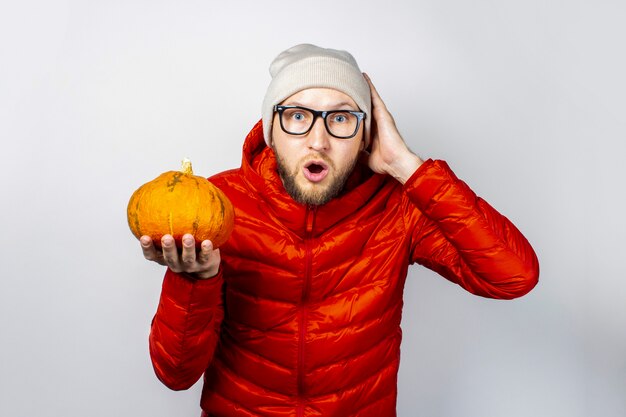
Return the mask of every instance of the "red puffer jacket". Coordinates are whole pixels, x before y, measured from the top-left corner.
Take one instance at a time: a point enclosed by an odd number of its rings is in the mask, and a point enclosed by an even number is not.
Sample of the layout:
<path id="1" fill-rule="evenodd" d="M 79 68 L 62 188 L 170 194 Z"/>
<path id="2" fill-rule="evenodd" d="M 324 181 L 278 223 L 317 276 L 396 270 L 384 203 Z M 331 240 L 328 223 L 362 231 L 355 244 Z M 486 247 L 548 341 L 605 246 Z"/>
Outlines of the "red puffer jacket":
<path id="1" fill-rule="evenodd" d="M 201 405 L 206 416 L 333 416 L 383 417 L 396 415 L 396 382 L 400 353 L 402 296 L 408 265 L 417 261 L 473 293 L 485 297 L 508 299 L 524 295 L 537 283 L 539 262 L 524 236 L 506 219 L 476 195 L 441 161 L 427 160 L 403 186 L 388 176 L 371 174 L 365 167 L 356 170 L 350 179 L 347 192 L 322 207 L 308 207 L 297 204 L 284 192 L 272 151 L 265 146 L 260 122 L 253 128 L 245 142 L 242 167 L 210 178 L 232 201 L 236 211 L 236 226 L 228 242 L 221 249 L 222 263 L 219 275 L 209 280 L 197 280 L 167 271 L 161 297 L 150 335 L 150 351 L 156 374 L 165 385 L 176 390 L 190 387 L 205 373 Z"/>

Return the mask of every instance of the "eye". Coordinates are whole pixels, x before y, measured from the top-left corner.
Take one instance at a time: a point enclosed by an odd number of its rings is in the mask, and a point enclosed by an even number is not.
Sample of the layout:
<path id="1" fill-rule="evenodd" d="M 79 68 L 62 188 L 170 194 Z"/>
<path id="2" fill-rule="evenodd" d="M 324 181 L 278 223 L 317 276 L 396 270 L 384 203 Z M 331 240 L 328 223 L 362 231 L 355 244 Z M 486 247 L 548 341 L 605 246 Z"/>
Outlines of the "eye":
<path id="1" fill-rule="evenodd" d="M 333 115 L 332 120 L 333 123 L 344 123 L 348 121 L 348 119 L 347 114 L 343 113 L 338 113 Z"/>
<path id="2" fill-rule="evenodd" d="M 283 116 L 283 120 L 293 122 L 298 122 L 298 123 L 307 121 L 311 117 L 305 110 L 296 108 L 292 108 L 290 109 L 285 109 Z"/>

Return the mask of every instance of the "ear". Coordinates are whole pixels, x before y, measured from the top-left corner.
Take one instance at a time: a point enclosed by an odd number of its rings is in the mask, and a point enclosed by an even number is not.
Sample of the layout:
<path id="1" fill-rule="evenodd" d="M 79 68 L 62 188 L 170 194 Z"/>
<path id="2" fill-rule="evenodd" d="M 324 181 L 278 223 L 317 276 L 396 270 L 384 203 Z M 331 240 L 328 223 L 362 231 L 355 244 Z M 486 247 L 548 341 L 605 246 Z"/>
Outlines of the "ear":
<path id="1" fill-rule="evenodd" d="M 266 143 L 268 147 L 273 149 L 274 147 L 273 134 L 274 136 L 274 129 L 276 125 L 275 123 L 272 123 L 269 130 L 269 136 L 268 138 L 264 138 L 266 139 Z"/>
<path id="2" fill-rule="evenodd" d="M 366 130 L 364 125 L 363 130 L 363 134 L 361 140 L 361 151 L 366 150 L 364 151 L 369 151 L 371 146 L 371 138 L 368 130 Z M 368 144 L 369 141 L 369 146 Z"/>

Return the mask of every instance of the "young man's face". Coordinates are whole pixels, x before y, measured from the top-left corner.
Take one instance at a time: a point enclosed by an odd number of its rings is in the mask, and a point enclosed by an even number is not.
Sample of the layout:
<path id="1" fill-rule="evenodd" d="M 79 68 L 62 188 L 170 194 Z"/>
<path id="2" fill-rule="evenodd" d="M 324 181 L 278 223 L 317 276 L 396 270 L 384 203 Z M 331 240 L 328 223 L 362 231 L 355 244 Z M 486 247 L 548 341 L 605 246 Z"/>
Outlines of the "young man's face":
<path id="1" fill-rule="evenodd" d="M 279 173 L 286 189 L 293 199 L 303 204 L 316 205 L 323 205 L 339 194 L 342 190 L 358 159 L 360 151 L 364 148 L 363 131 L 363 123 L 361 123 L 357 134 L 349 139 L 335 138 L 328 133 L 321 117 L 317 118 L 310 131 L 304 135 L 290 135 L 282 130 L 278 113 L 275 113 L 272 126 L 272 144 L 277 160 Z M 350 110 L 359 111 L 358 106 L 349 96 L 336 90 L 325 88 L 311 88 L 299 92 L 285 99 L 281 105 L 295 105 L 317 110 Z"/>

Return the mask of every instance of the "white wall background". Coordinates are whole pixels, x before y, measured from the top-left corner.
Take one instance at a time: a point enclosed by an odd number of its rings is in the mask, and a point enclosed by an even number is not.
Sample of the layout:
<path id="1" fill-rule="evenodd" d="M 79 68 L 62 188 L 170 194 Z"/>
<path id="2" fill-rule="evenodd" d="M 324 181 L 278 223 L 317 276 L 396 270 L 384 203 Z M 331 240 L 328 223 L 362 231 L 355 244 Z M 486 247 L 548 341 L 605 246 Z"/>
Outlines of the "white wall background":
<path id="1" fill-rule="evenodd" d="M 349 1 L 175 1 L 171 0 L 47 1 L 1 2 L 0 11 L 0 171 L 2 182 L 0 225 L 0 415 L 9 417 L 42 416 L 198 416 L 200 383 L 187 392 L 170 392 L 153 375 L 147 348 L 147 336 L 160 291 L 162 268 L 145 261 L 126 224 L 125 208 L 132 190 L 164 171 L 178 168 L 180 158 L 191 156 L 196 173 L 206 176 L 239 165 L 242 139 L 260 115 L 261 100 L 269 80 L 268 64 L 279 51 L 302 41 L 350 51 L 371 76 L 412 148 L 423 156 L 445 159 L 475 190 L 516 223 L 537 249 L 542 269 L 540 285 L 525 298 L 507 303 L 473 297 L 421 267 L 412 268 L 406 289 L 403 344 L 398 403 L 398 416 L 455 417 L 622 417 L 626 415 L 626 215 L 626 163 L 626 59 L 624 53 L 626 7 L 622 1 L 462 0 Z"/>

